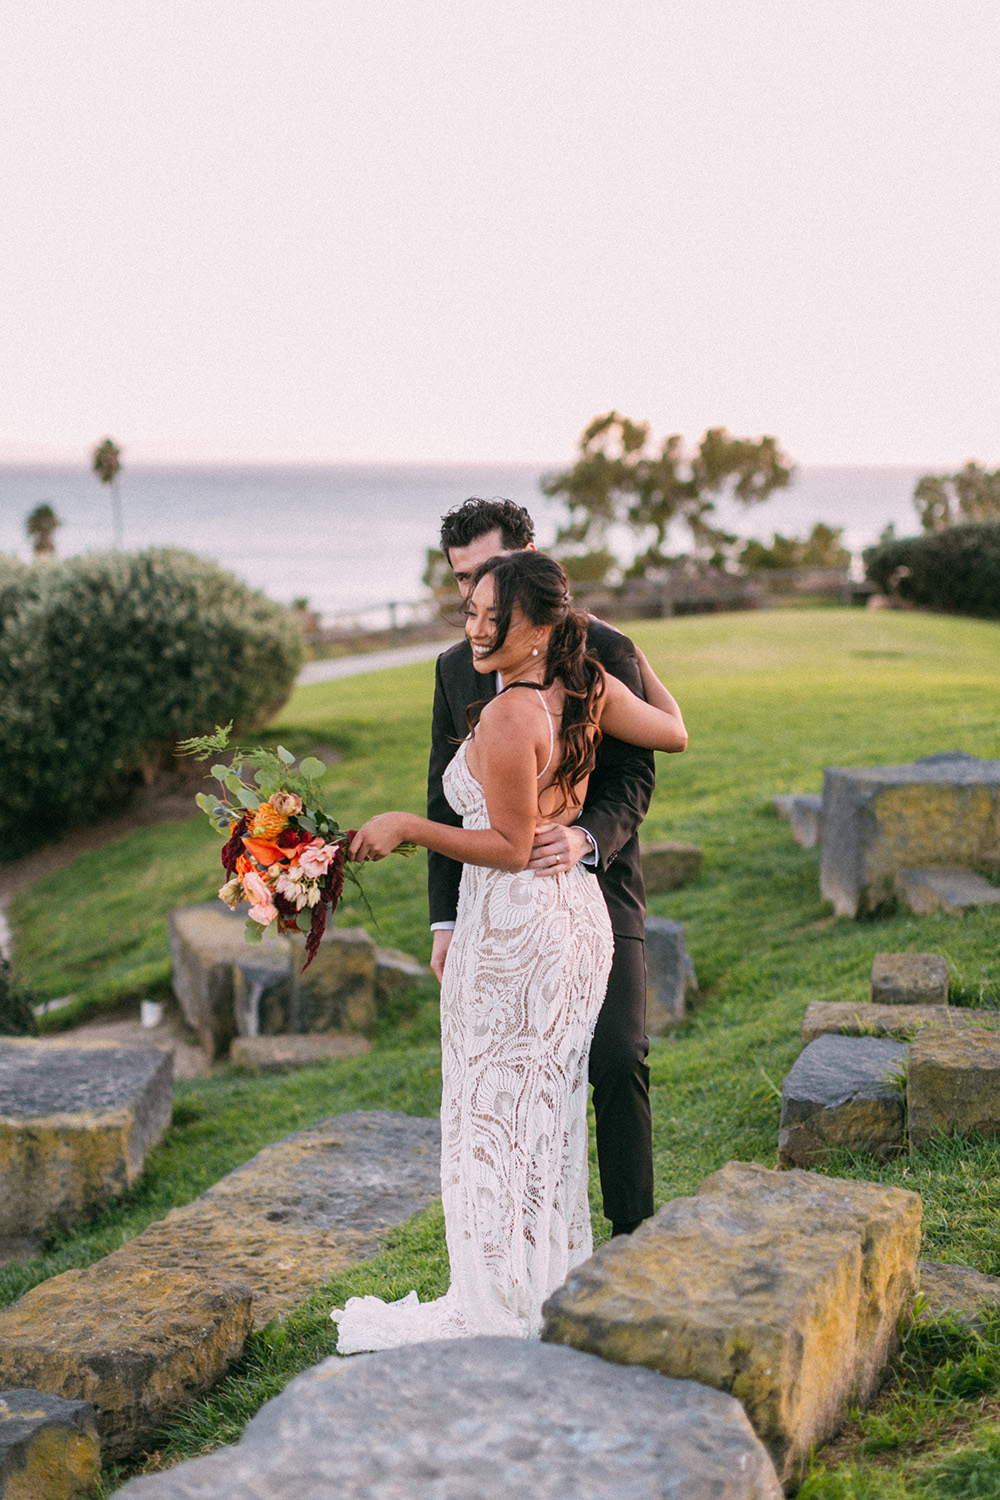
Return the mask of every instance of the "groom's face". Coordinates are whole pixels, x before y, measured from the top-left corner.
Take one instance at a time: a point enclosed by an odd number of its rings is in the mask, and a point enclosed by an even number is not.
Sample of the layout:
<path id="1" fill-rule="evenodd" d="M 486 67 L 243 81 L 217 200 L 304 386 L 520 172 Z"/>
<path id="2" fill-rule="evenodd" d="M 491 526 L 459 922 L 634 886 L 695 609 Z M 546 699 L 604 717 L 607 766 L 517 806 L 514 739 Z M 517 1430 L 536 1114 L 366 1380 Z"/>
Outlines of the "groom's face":
<path id="1" fill-rule="evenodd" d="M 463 599 L 467 599 L 471 590 L 471 581 L 478 567 L 490 558 L 500 555 L 507 555 L 513 550 L 504 546 L 501 531 L 497 528 L 474 540 L 466 546 L 450 548 L 449 561 L 457 584 Z"/>

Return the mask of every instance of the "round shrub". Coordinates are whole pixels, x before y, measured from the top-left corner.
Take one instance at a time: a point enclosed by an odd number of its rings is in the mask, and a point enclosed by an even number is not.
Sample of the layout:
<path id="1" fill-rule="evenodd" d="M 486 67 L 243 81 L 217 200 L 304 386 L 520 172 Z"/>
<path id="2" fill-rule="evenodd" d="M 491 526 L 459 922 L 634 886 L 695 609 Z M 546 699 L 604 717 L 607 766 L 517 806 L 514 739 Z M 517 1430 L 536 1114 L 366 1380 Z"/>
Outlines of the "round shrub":
<path id="1" fill-rule="evenodd" d="M 91 554 L 38 571 L 0 626 L 0 756 L 4 785 L 0 808 L 0 847 L 7 855 L 74 822 L 87 821 L 142 772 L 150 776 L 179 740 L 233 720 L 241 731 L 267 720 L 287 698 L 302 660 L 302 637 L 289 612 L 206 560 L 175 549 L 156 549 L 134 554 Z"/>
<path id="2" fill-rule="evenodd" d="M 34 570 L 15 557 L 5 554 L 0 554 L 0 631 L 6 620 L 30 594 L 32 580 L 35 575 Z"/>
<path id="3" fill-rule="evenodd" d="M 995 618 L 1000 617 L 1000 521 L 961 523 L 929 535 L 886 542 L 865 552 L 866 575 L 879 589 L 919 605 L 942 611 Z"/>

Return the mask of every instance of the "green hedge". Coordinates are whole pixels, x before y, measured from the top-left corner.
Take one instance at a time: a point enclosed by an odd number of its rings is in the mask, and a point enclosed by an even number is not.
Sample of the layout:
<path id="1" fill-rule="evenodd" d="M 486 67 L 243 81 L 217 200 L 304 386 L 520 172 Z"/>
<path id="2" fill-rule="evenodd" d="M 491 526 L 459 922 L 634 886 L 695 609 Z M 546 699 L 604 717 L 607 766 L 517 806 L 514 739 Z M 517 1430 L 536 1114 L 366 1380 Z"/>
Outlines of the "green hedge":
<path id="1" fill-rule="evenodd" d="M 41 569 L 0 571 L 0 600 L 7 599 L 0 618 L 0 859 L 99 813 L 137 778 L 164 763 L 177 740 L 232 720 L 243 730 L 267 720 L 288 697 L 303 656 L 301 635 L 289 612 L 208 561 L 178 550 L 160 549 L 134 554 L 93 554 Z"/>
<path id="2" fill-rule="evenodd" d="M 867 577 L 882 591 L 937 610 L 993 618 L 1000 617 L 1000 521 L 962 523 L 929 535 L 889 541 L 864 552 Z"/>

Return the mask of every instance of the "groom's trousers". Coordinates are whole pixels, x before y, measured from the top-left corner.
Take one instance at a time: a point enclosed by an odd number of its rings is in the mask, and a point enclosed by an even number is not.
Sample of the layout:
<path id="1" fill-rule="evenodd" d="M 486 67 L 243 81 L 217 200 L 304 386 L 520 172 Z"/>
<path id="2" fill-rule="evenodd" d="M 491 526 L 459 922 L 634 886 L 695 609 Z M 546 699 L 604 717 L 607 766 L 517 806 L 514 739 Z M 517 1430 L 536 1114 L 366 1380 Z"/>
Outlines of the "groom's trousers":
<path id="1" fill-rule="evenodd" d="M 595 1027 L 590 1056 L 589 1075 L 593 1090 L 599 1168 L 605 1215 L 615 1224 L 631 1225 L 653 1214 L 653 1171 L 649 1091 L 648 1040 L 645 1030 L 645 967 L 643 939 L 614 935 L 615 950 L 606 996 Z"/>

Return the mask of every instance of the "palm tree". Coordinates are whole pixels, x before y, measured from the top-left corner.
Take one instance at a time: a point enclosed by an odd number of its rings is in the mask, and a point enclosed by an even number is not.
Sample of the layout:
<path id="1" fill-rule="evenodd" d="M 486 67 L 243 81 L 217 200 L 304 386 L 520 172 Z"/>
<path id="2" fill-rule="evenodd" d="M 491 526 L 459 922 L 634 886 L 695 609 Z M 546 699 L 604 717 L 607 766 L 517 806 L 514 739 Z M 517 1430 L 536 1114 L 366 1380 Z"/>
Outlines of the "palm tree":
<path id="1" fill-rule="evenodd" d="M 95 449 L 93 455 L 93 468 L 102 483 L 111 485 L 112 497 L 114 546 L 117 550 L 122 545 L 122 519 L 118 483 L 118 477 L 121 466 L 121 450 L 110 437 L 106 437 Z"/>
<path id="2" fill-rule="evenodd" d="M 54 532 L 62 523 L 49 503 L 43 501 L 26 517 L 25 526 L 28 537 L 32 541 L 35 562 L 48 561 L 55 557 Z"/>

